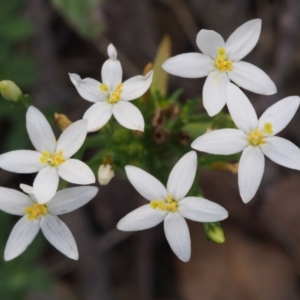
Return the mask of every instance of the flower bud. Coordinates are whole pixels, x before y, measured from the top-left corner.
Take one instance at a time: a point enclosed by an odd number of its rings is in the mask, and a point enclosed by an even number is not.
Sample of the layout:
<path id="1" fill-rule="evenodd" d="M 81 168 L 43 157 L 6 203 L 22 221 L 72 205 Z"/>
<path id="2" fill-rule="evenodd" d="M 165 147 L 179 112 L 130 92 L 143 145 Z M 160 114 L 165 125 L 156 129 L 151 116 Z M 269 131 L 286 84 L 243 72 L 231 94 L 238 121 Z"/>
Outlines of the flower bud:
<path id="1" fill-rule="evenodd" d="M 17 101 L 18 101 L 22 94 L 22 92 L 18 86 L 12 81 L 8 80 L 4 80 L 0 82 L 0 91 L 2 95 L 6 100 Z"/>
<path id="2" fill-rule="evenodd" d="M 218 244 L 224 243 L 225 241 L 225 237 L 224 232 L 219 222 L 215 222 L 213 223 L 204 223 L 204 228 L 206 236 L 208 240 Z"/>
<path id="3" fill-rule="evenodd" d="M 62 131 L 64 131 L 68 126 L 72 124 L 72 122 L 66 115 L 62 114 L 55 113 L 54 115 L 55 119 L 55 124 L 59 125 Z"/>
<path id="4" fill-rule="evenodd" d="M 111 180 L 114 176 L 115 175 L 113 169 L 112 171 L 112 166 L 110 164 L 102 165 L 104 164 L 100 165 L 98 172 L 98 181 L 100 185 L 107 185 Z"/>

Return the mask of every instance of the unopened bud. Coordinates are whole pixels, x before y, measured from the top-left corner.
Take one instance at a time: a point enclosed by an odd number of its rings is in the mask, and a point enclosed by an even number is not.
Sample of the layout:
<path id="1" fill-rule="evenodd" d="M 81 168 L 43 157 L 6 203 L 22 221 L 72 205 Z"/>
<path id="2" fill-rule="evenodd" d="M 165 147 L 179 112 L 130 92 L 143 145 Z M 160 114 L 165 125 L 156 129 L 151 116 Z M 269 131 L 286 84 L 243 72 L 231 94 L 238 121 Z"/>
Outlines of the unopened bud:
<path id="1" fill-rule="evenodd" d="M 112 171 L 112 166 L 109 164 L 103 165 L 103 164 L 99 167 L 98 174 L 98 181 L 100 185 L 107 185 L 111 180 L 114 176 L 115 175 L 113 169 Z"/>
<path id="2" fill-rule="evenodd" d="M 206 237 L 208 240 L 218 244 L 224 243 L 225 241 L 225 237 L 224 232 L 219 222 L 216 222 L 212 223 L 204 223 L 204 228 L 206 236 Z"/>
<path id="3" fill-rule="evenodd" d="M 68 126 L 72 124 L 72 122 L 66 115 L 62 114 L 55 113 L 54 115 L 55 119 L 55 124 L 59 125 L 62 131 L 64 131 Z"/>
<path id="4" fill-rule="evenodd" d="M 0 91 L 3 97 L 7 100 L 14 101 L 18 101 L 22 94 L 22 92 L 20 89 L 13 81 L 9 80 L 4 80 L 0 82 Z"/>
<path id="5" fill-rule="evenodd" d="M 211 163 L 211 168 L 215 170 L 228 171 L 233 172 L 231 173 L 236 174 L 238 173 L 238 169 L 239 163 L 235 163 L 221 162 L 216 162 L 212 164 Z"/>

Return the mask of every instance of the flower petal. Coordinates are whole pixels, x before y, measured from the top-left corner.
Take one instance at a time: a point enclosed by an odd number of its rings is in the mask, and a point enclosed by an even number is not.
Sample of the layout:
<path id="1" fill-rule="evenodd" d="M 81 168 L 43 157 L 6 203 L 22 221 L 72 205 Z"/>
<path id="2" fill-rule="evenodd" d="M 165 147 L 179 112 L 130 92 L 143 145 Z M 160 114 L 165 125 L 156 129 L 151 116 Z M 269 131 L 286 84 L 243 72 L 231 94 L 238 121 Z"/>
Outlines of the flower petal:
<path id="1" fill-rule="evenodd" d="M 69 73 L 70 79 L 72 83 L 73 83 L 81 97 L 86 100 L 91 102 L 106 101 L 107 99 L 107 93 L 101 92 L 100 87 L 101 83 L 98 81 L 94 79 L 90 78 L 86 78 L 82 80 L 79 75 Z"/>
<path id="2" fill-rule="evenodd" d="M 146 204 L 136 209 L 128 214 L 124 217 L 118 222 L 117 227 L 119 230 L 126 231 L 137 231 L 146 229 L 151 228 L 157 225 L 162 222 L 165 217 L 167 213 L 166 212 L 159 209 L 152 209 L 149 204 Z"/>
<path id="3" fill-rule="evenodd" d="M 33 240 L 37 234 L 40 228 L 39 224 L 39 220 L 35 220 L 31 221 L 27 219 L 27 216 L 23 216 L 16 224 L 13 229 L 10 235 L 5 248 L 4 257 L 6 261 L 10 260 L 18 256 L 26 250 Z"/>
<path id="4" fill-rule="evenodd" d="M 32 206 L 33 203 L 29 196 L 28 196 L 23 193 L 16 190 L 11 189 L 2 187 L 0 187 L 0 210 L 10 214 L 23 216 L 25 213 L 25 208 L 29 206 Z"/>
<path id="5" fill-rule="evenodd" d="M 191 145 L 192 148 L 201 151 L 209 153 L 214 154 L 228 155 L 237 153 L 245 149 L 248 145 L 247 136 L 243 131 L 236 129 L 221 129 L 212 131 L 201 136 L 196 139 Z"/>
<path id="6" fill-rule="evenodd" d="M 196 41 L 196 42 L 200 50 L 205 54 L 209 56 L 213 59 L 214 59 L 218 56 L 218 52 L 217 52 L 219 48 L 225 48 L 225 44 L 224 40 L 221 35 L 216 32 L 212 30 L 207 30 L 203 29 L 197 34 Z"/>
<path id="7" fill-rule="evenodd" d="M 56 144 L 56 139 L 49 123 L 45 117 L 38 109 L 33 106 L 30 106 L 27 111 L 26 116 L 26 125 L 29 136 L 32 143 L 35 148 L 40 152 L 47 151 L 51 153 L 55 150 Z"/>
<path id="8" fill-rule="evenodd" d="M 238 182 L 240 194 L 242 199 L 244 203 L 248 203 L 252 199 L 256 193 L 261 181 L 263 175 L 265 162 L 264 155 L 259 147 L 255 147 L 249 146 L 244 150 L 240 159 L 238 171 Z"/>
<path id="9" fill-rule="evenodd" d="M 37 172 L 42 169 L 45 165 L 40 162 L 39 160 L 42 154 L 36 151 L 28 150 L 15 150 L 17 151 L 13 151 L 5 153 L 0 156 L 0 167 L 5 170 L 8 171 L 18 173 L 25 173 L 23 174 L 33 173 Z"/>
<path id="10" fill-rule="evenodd" d="M 227 56 L 228 59 L 234 61 L 238 61 L 245 57 L 249 53 L 250 53 L 257 43 L 260 35 L 261 29 L 261 23 L 262 23 L 261 19 L 254 19 L 245 23 L 236 29 L 230 36 L 226 42 L 226 46 Z"/>
<path id="11" fill-rule="evenodd" d="M 81 161 L 76 159 L 68 159 L 67 161 L 58 166 L 58 173 L 60 177 L 69 182 L 75 184 L 82 184 L 82 185 L 95 183 L 95 176 L 90 167 Z"/>
<path id="12" fill-rule="evenodd" d="M 154 177 L 148 173 L 141 169 L 134 166 L 129 165 L 125 166 L 126 175 L 127 175 L 128 179 L 133 186 L 138 192 L 141 195 L 146 199 L 150 201 L 153 200 L 163 200 L 167 198 L 167 191 L 160 181 L 159 181 Z"/>
<path id="13" fill-rule="evenodd" d="M 227 107 L 234 122 L 237 127 L 247 133 L 257 128 L 258 124 L 258 119 L 255 111 L 252 105 L 247 97 L 235 84 L 229 83 L 226 88 Z"/>
<path id="14" fill-rule="evenodd" d="M 163 69 L 170 74 L 186 78 L 200 78 L 206 76 L 215 69 L 215 64 L 213 60 L 208 56 L 204 54 L 198 53 L 188 53 L 184 54 L 181 54 L 170 58 L 165 61 L 162 66 Z"/>
<path id="15" fill-rule="evenodd" d="M 273 133 L 270 135 L 274 135 L 278 133 L 287 126 L 287 125 L 291 120 L 295 114 L 300 104 L 300 100 L 299 96 L 291 96 L 279 101 L 267 109 L 259 119 L 259 130 L 263 130 L 266 123 L 272 123 L 272 129 Z"/>
<path id="16" fill-rule="evenodd" d="M 48 211 L 53 215 L 59 215 L 71 212 L 71 211 L 75 210 L 89 202 L 93 198 L 94 198 L 98 191 L 98 187 L 88 186 L 81 187 L 77 187 L 69 188 L 58 191 L 54 197 L 47 204 Z"/>
<path id="17" fill-rule="evenodd" d="M 142 75 L 135 76 L 125 81 L 123 84 L 121 96 L 121 100 L 127 101 L 136 99 L 143 95 L 148 89 L 152 83 L 153 71 L 149 71 L 146 75 L 147 76 L 140 76 Z"/>
<path id="18" fill-rule="evenodd" d="M 189 231 L 187 224 L 184 218 L 178 213 L 169 213 L 166 217 L 164 223 L 164 229 L 167 240 L 170 246 L 173 251 L 178 257 L 182 261 L 186 262 L 190 260 L 191 252 L 191 243 Z"/>
<path id="19" fill-rule="evenodd" d="M 53 167 L 48 166 L 48 167 L 43 168 L 37 175 L 34 181 L 33 186 L 34 196 L 40 204 L 48 202 L 49 200 L 53 198 L 57 190 L 59 181 L 59 177 L 57 173 L 57 168 Z"/>
<path id="20" fill-rule="evenodd" d="M 111 118 L 112 114 L 112 105 L 107 102 L 100 102 L 93 104 L 85 113 L 83 117 L 83 119 L 89 120 L 88 121 L 88 132 L 91 132 L 96 131 L 103 127 L 108 121 Z"/>
<path id="21" fill-rule="evenodd" d="M 266 139 L 266 143 L 261 146 L 263 153 L 270 159 L 276 163 L 283 166 L 293 169 L 300 170 L 300 149 L 296 145 L 289 141 L 283 138 L 273 136 L 275 137 L 270 137 Z"/>
<path id="22" fill-rule="evenodd" d="M 87 134 L 87 129 L 88 121 L 86 120 L 80 120 L 73 123 L 64 130 L 59 138 L 57 142 L 56 152 L 58 152 L 63 151 L 63 155 L 66 159 L 70 157 L 78 151 L 84 142 Z"/>
<path id="23" fill-rule="evenodd" d="M 227 210 L 218 204 L 203 198 L 195 197 L 187 197 L 179 202 L 179 214 L 183 217 L 194 221 L 201 222 L 214 222 L 223 220 L 227 218 L 228 214 Z"/>
<path id="24" fill-rule="evenodd" d="M 120 101 L 114 105 L 113 106 L 113 114 L 116 119 L 123 127 L 134 130 L 144 131 L 144 119 L 139 109 L 136 107 L 131 103 L 126 101 Z"/>
<path id="25" fill-rule="evenodd" d="M 108 86 L 110 91 L 112 91 L 115 89 L 116 85 L 121 83 L 122 81 L 122 68 L 120 63 L 117 59 L 117 53 L 115 48 L 111 43 L 108 47 L 108 55 L 110 58 L 104 62 L 101 72 L 102 80 L 102 82 Z"/>
<path id="26" fill-rule="evenodd" d="M 205 81 L 203 89 L 203 103 L 204 107 L 207 111 L 207 112 L 211 117 L 219 113 L 226 103 L 226 99 L 225 90 L 226 86 L 229 82 L 229 79 L 226 73 L 222 73 L 218 71 L 215 71 L 210 73 Z"/>
<path id="27" fill-rule="evenodd" d="M 274 83 L 268 75 L 263 71 L 257 67 L 247 62 L 240 61 L 233 63 L 233 70 L 228 73 L 229 78 L 239 86 L 245 89 L 258 94 L 267 95 L 271 95 L 276 93 L 277 89 Z"/>
<path id="28" fill-rule="evenodd" d="M 71 232 L 64 222 L 61 221 L 58 217 L 47 214 L 41 218 L 40 224 L 42 232 L 47 240 L 58 250 L 68 257 L 77 261 L 78 257 L 78 252 L 76 243 L 74 238 Z"/>
<path id="29" fill-rule="evenodd" d="M 172 198 L 178 201 L 182 199 L 187 194 L 191 187 L 195 178 L 196 173 L 197 169 L 197 155 L 195 151 L 190 151 L 181 158 L 176 164 L 173 168 L 169 176 L 167 184 L 167 191 L 171 194 Z"/>
<path id="30" fill-rule="evenodd" d="M 25 184 L 20 184 L 20 187 L 24 193 L 28 194 L 32 194 L 33 196 L 33 187 Z"/>

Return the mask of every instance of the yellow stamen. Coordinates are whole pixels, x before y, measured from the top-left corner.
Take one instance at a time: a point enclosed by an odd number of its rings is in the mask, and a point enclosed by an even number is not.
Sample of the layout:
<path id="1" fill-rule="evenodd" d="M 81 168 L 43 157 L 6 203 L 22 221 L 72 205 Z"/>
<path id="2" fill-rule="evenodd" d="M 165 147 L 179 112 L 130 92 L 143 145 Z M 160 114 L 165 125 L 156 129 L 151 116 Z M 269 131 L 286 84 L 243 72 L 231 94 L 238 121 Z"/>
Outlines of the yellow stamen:
<path id="1" fill-rule="evenodd" d="M 264 144 L 266 142 L 264 138 L 265 138 L 263 134 L 258 130 L 260 129 L 256 129 L 252 131 L 248 134 L 248 140 L 250 144 L 254 146 L 258 146 Z"/>
<path id="2" fill-rule="evenodd" d="M 105 92 L 109 91 L 108 86 L 105 84 L 100 84 L 100 90 Z"/>
<path id="3" fill-rule="evenodd" d="M 270 122 L 266 122 L 268 123 L 265 123 L 263 129 L 264 133 L 269 134 L 273 134 L 273 127 L 271 123 Z"/>
<path id="4" fill-rule="evenodd" d="M 215 61 L 216 65 L 217 68 L 223 73 L 227 71 L 231 71 L 233 70 L 232 61 L 227 60 L 226 51 L 224 48 L 219 48 L 217 52 L 218 52 L 218 56 Z"/>
<path id="5" fill-rule="evenodd" d="M 39 162 L 46 164 L 46 163 L 51 166 L 58 166 L 62 163 L 66 161 L 64 157 L 63 156 L 63 151 L 59 151 L 58 153 L 54 153 L 50 154 L 48 151 L 44 151 L 43 150 L 42 155 L 39 160 L 41 161 Z"/>
<path id="6" fill-rule="evenodd" d="M 153 209 L 159 209 L 165 211 L 169 211 L 174 212 L 178 211 L 178 202 L 172 198 L 170 194 L 169 195 L 168 193 L 167 198 L 164 202 L 164 200 L 152 200 L 150 203 L 150 207 Z"/>
<path id="7" fill-rule="evenodd" d="M 108 101 L 108 102 L 112 104 L 116 103 L 120 100 L 121 96 L 121 95 L 123 84 L 121 83 L 117 85 L 115 91 L 112 92 Z"/>
<path id="8" fill-rule="evenodd" d="M 27 215 L 28 220 L 35 220 L 39 219 L 39 216 L 42 215 L 46 215 L 47 213 L 47 208 L 44 204 L 40 204 L 36 203 L 29 207 L 27 207 L 25 208 L 25 212 Z"/>

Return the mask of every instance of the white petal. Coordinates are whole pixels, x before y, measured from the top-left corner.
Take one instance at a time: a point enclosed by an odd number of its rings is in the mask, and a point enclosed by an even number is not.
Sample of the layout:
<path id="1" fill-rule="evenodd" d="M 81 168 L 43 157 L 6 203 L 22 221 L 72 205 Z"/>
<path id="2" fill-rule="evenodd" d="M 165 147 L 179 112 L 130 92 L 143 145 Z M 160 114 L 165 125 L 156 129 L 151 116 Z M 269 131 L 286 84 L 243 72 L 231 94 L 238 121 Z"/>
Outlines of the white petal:
<path id="1" fill-rule="evenodd" d="M 260 35 L 261 29 L 261 23 L 262 23 L 261 19 L 254 19 L 245 23 L 236 29 L 230 36 L 226 42 L 227 59 L 235 61 L 239 61 L 249 53 L 250 53 L 257 43 Z"/>
<path id="2" fill-rule="evenodd" d="M 153 71 L 151 71 L 146 74 L 146 76 L 140 76 L 142 75 L 135 76 L 125 81 L 123 84 L 121 96 L 121 100 L 126 100 L 124 101 L 132 100 L 136 99 L 143 95 L 148 89 L 152 83 Z"/>
<path id="3" fill-rule="evenodd" d="M 50 213 L 54 215 L 59 215 L 67 213 L 77 209 L 82 206 L 89 202 L 93 198 L 94 198 L 98 191 L 98 187 L 88 186 L 84 186 L 82 187 L 77 187 L 69 188 L 58 191 L 54 197 L 47 203 L 47 207 Z"/>
<path id="4" fill-rule="evenodd" d="M 212 30 L 207 30 L 203 29 L 197 34 L 196 41 L 196 42 L 200 50 L 205 54 L 209 56 L 214 59 L 218 56 L 218 52 L 217 52 L 219 48 L 225 48 L 225 44 L 224 40 L 221 35 L 216 32 Z"/>
<path id="5" fill-rule="evenodd" d="M 299 96 L 291 96 L 279 101 L 267 109 L 259 119 L 259 130 L 263 130 L 265 123 L 271 123 L 273 132 L 272 135 L 279 133 L 283 129 L 284 129 L 291 120 L 295 114 L 300 104 L 300 100 Z"/>
<path id="6" fill-rule="evenodd" d="M 88 132 L 91 132 L 96 131 L 103 127 L 108 121 L 111 118 L 112 114 L 112 110 L 113 106 L 107 102 L 100 102 L 93 104 L 85 113 L 83 117 L 83 119 L 89 120 L 88 121 Z"/>
<path id="7" fill-rule="evenodd" d="M 252 105 L 249 100 L 246 96 L 235 84 L 229 83 L 226 88 L 227 107 L 234 122 L 237 127 L 245 132 L 249 132 L 257 128 L 258 124 L 258 119 L 255 111 Z"/>
<path id="8" fill-rule="evenodd" d="M 13 229 L 10 235 L 5 248 L 4 257 L 6 261 L 10 260 L 18 256 L 26 250 L 33 240 L 37 234 L 40 228 L 39 224 L 39 220 L 35 220 L 31 221 L 27 219 L 27 216 L 23 216 L 16 224 Z"/>
<path id="9" fill-rule="evenodd" d="M 270 159 L 276 163 L 283 166 L 293 169 L 300 170 L 300 149 L 295 145 L 291 142 L 283 138 L 279 137 L 270 137 L 266 139 L 267 142 L 261 146 L 263 153 Z"/>
<path id="10" fill-rule="evenodd" d="M 197 169 L 197 155 L 195 151 L 190 151 L 181 158 L 176 164 L 173 168 L 169 176 L 167 184 L 167 191 L 171 194 L 172 198 L 178 201 L 182 199 L 187 194 L 191 187 L 194 181 Z"/>
<path id="11" fill-rule="evenodd" d="M 209 153 L 214 154 L 228 155 L 237 153 L 245 149 L 248 145 L 247 136 L 243 131 L 236 129 L 219 129 L 221 130 L 216 130 L 205 134 L 197 138 L 191 145 L 192 148 L 201 151 Z"/>
<path id="12" fill-rule="evenodd" d="M 22 189 L 24 193 L 29 194 L 33 194 L 33 187 L 25 184 L 20 184 L 20 188 Z"/>
<path id="13" fill-rule="evenodd" d="M 26 150 L 15 150 L 17 151 L 13 151 L 5 153 L 0 156 L 0 167 L 5 170 L 8 171 L 18 173 L 33 173 L 37 172 L 42 169 L 45 165 L 40 162 L 39 160 L 42 154 L 36 151 Z"/>
<path id="14" fill-rule="evenodd" d="M 136 107 L 131 103 L 126 101 L 120 101 L 114 105 L 113 106 L 113 114 L 116 119 L 123 127 L 134 130 L 144 131 L 144 119 L 139 109 Z"/>
<path id="15" fill-rule="evenodd" d="M 134 166 L 127 165 L 126 167 L 125 165 L 125 170 L 129 181 L 140 194 L 146 199 L 150 201 L 153 200 L 163 200 L 167 198 L 167 191 L 160 181 L 159 181 L 154 177 L 148 173 L 141 169 Z"/>
<path id="16" fill-rule="evenodd" d="M 76 243 L 73 236 L 71 232 L 64 222 L 61 221 L 58 217 L 48 214 L 41 218 L 40 225 L 41 229 L 46 239 L 58 250 L 68 257 L 77 261 L 78 257 L 78 252 Z"/>
<path id="17" fill-rule="evenodd" d="M 223 220 L 227 218 L 228 214 L 227 210 L 218 204 L 203 198 L 195 197 L 187 197 L 179 202 L 179 214 L 185 218 L 195 221 L 200 222 L 214 222 Z"/>
<path id="18" fill-rule="evenodd" d="M 187 224 L 184 218 L 177 213 L 169 213 L 166 217 L 164 223 L 164 229 L 167 240 L 170 246 L 173 251 L 182 261 L 186 262 L 190 260 L 191 252 L 191 243 L 189 231 Z"/>
<path id="19" fill-rule="evenodd" d="M 25 208 L 29 206 L 32 206 L 33 203 L 29 196 L 26 195 L 19 191 L 7 188 L 1 187 L 0 188 L 0 210 L 1 210 L 7 213 L 15 215 L 19 215 L 21 216 L 25 214 Z"/>
<path id="20" fill-rule="evenodd" d="M 233 70 L 228 72 L 229 78 L 239 86 L 245 89 L 258 94 L 267 95 L 271 95 L 277 92 L 276 86 L 269 76 L 263 71 L 257 67 L 247 62 L 240 61 L 233 63 Z"/>
<path id="21" fill-rule="evenodd" d="M 261 181 L 263 175 L 265 162 L 264 155 L 259 147 L 255 147 L 249 146 L 244 150 L 240 159 L 238 171 L 238 183 L 241 197 L 244 203 L 248 203 L 252 199 L 256 193 Z"/>
<path id="22" fill-rule="evenodd" d="M 225 90 L 226 86 L 229 82 L 229 79 L 226 73 L 222 73 L 218 71 L 215 71 L 210 73 L 205 81 L 203 89 L 203 103 L 204 107 L 209 115 L 209 116 L 213 116 L 219 113 L 226 103 L 226 97 Z"/>
<path id="23" fill-rule="evenodd" d="M 80 120 L 73 123 L 64 130 L 59 138 L 57 142 L 56 152 L 58 152 L 63 151 L 63 155 L 66 159 L 70 157 L 78 151 L 84 142 L 87 134 L 87 127 L 88 121 L 86 120 Z"/>
<path id="24" fill-rule="evenodd" d="M 215 69 L 215 64 L 213 60 L 208 56 L 203 54 L 197 53 L 188 53 L 184 54 L 181 54 L 170 58 L 165 61 L 162 66 L 163 69 L 170 74 L 186 78 L 198 78 L 206 76 Z"/>
<path id="25" fill-rule="evenodd" d="M 116 85 L 121 83 L 122 81 L 122 68 L 120 63 L 117 59 L 117 53 L 115 48 L 111 43 L 108 47 L 108 54 L 110 58 L 104 62 L 101 72 L 102 80 L 102 82 L 108 86 L 110 91 L 112 91 L 115 89 Z"/>
<path id="26" fill-rule="evenodd" d="M 53 152 L 56 146 L 56 139 L 49 123 L 45 117 L 36 107 L 30 106 L 27 111 L 26 116 L 26 125 L 29 136 L 32 143 L 35 148 L 40 152 L 45 150 L 49 152 Z"/>
<path id="27" fill-rule="evenodd" d="M 48 202 L 49 200 L 53 198 L 57 190 L 58 185 L 59 181 L 59 177 L 57 173 L 57 168 L 48 166 L 41 170 L 37 175 L 34 181 L 33 186 L 34 195 L 37 200 L 40 204 Z"/>
<path id="28" fill-rule="evenodd" d="M 90 167 L 81 161 L 76 159 L 68 159 L 67 161 L 58 166 L 58 173 L 60 177 L 67 181 L 71 183 L 78 184 L 82 184 L 82 185 L 95 183 L 95 176 Z"/>
<path id="29" fill-rule="evenodd" d="M 159 209 L 152 209 L 149 204 L 146 204 L 136 209 L 130 213 L 128 214 L 118 222 L 117 227 L 119 230 L 126 231 L 137 231 L 146 229 L 151 228 L 157 225 L 162 222 L 165 217 L 167 213 L 166 212 Z"/>
<path id="30" fill-rule="evenodd" d="M 81 97 L 88 101 L 92 102 L 105 101 L 107 100 L 107 93 L 101 92 L 100 87 L 101 83 L 98 81 L 94 79 L 90 78 L 86 78 L 82 80 L 79 75 L 69 73 L 70 79 L 72 83 L 73 83 Z"/>

